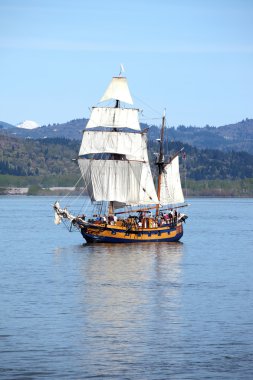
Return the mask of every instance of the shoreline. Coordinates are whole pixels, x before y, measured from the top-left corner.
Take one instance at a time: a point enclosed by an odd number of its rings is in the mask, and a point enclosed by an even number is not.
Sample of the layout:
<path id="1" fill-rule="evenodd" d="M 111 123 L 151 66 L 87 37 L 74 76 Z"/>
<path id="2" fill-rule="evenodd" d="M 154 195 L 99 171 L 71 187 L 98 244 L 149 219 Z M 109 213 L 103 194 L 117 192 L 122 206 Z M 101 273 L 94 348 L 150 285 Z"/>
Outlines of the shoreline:
<path id="1" fill-rule="evenodd" d="M 74 197 L 80 195 L 84 188 L 65 187 L 61 187 L 57 187 L 43 188 L 39 188 L 34 191 L 30 191 L 31 188 L 27 187 L 0 187 L 0 196 L 64 196 L 68 195 L 70 197 Z M 222 193 L 218 194 L 216 189 L 215 188 L 213 192 L 209 190 L 209 191 L 204 194 L 200 191 L 195 191 L 197 192 L 192 191 L 185 195 L 185 198 L 246 198 L 253 198 L 253 194 L 231 194 L 231 192 L 227 193 L 223 191 Z M 88 195 L 85 191 L 82 196 L 86 196 Z"/>
<path id="2" fill-rule="evenodd" d="M 69 193 L 69 192 L 73 193 L 73 195 L 79 194 L 82 189 L 83 188 L 79 188 L 75 189 L 74 187 L 53 187 L 45 188 L 37 187 L 39 188 L 25 187 L 0 187 L 0 195 L 13 196 L 24 195 L 22 196 L 37 195 L 65 195 Z"/>

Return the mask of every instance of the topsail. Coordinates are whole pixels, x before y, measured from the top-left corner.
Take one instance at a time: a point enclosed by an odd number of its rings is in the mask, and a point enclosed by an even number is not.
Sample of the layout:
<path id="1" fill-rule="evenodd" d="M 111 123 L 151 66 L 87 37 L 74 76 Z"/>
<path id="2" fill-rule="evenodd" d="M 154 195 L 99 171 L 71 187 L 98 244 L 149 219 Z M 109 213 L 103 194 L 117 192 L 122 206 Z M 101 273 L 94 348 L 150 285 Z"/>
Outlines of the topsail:
<path id="1" fill-rule="evenodd" d="M 147 159 L 146 152 L 146 135 L 138 133 L 132 133 L 109 131 L 91 131 L 85 130 L 83 134 L 83 138 L 79 153 L 79 156 L 91 154 L 107 153 L 116 154 L 127 155 L 128 160 L 133 160 L 144 161 Z"/>

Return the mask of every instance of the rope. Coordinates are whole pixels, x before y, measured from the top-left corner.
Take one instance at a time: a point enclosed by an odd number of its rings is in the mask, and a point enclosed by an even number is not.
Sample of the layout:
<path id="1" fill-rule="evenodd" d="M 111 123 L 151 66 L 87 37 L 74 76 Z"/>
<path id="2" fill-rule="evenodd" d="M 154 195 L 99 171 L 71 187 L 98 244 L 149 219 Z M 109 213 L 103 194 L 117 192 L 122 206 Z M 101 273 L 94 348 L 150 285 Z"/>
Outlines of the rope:
<path id="1" fill-rule="evenodd" d="M 184 160 L 184 170 L 185 168 L 184 172 L 185 176 L 184 177 L 184 181 L 185 183 L 184 182 L 185 188 L 185 198 L 189 197 L 188 196 L 187 181 L 187 172 L 186 161 L 186 157 Z"/>
<path id="2" fill-rule="evenodd" d="M 73 190 L 70 190 L 67 194 L 60 199 L 60 203 L 61 202 L 67 197 L 68 197 Z M 74 186 L 75 189 L 78 183 L 79 183 L 82 178 L 82 175 L 81 175 L 78 180 Z"/>
<path id="3" fill-rule="evenodd" d="M 161 112 L 155 109 L 145 102 L 140 98 L 135 95 L 136 94 L 133 94 L 135 99 L 136 99 L 146 106 L 147 107 L 154 112 L 159 115 L 161 115 Z"/>

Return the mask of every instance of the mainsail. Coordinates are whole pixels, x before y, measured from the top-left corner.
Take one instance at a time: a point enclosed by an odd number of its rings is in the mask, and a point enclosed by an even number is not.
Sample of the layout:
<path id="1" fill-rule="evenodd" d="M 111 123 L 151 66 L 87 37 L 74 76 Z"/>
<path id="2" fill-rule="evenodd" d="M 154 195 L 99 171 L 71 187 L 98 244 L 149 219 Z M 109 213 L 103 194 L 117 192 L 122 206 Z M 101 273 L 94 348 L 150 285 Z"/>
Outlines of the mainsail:
<path id="1" fill-rule="evenodd" d="M 83 177 L 87 186 L 88 192 L 91 199 L 97 201 L 110 201 L 119 202 L 123 204 L 138 204 L 139 198 L 140 181 L 142 168 L 142 163 L 137 161 L 109 160 L 94 160 L 80 159 L 79 164 Z"/>

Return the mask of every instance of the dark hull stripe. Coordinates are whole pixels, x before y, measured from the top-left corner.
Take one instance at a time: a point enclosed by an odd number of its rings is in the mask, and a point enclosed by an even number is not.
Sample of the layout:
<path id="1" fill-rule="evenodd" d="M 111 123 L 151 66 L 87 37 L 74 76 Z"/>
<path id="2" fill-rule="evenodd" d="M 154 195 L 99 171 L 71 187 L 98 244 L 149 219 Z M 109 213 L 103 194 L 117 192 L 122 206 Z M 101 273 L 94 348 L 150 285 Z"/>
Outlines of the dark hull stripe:
<path id="1" fill-rule="evenodd" d="M 172 242 L 179 241 L 183 235 L 183 232 L 179 233 L 172 237 L 160 238 L 161 239 L 156 238 L 142 239 L 137 237 L 133 239 L 129 238 L 118 238 L 114 236 L 104 236 L 85 233 L 86 232 L 82 231 L 83 236 L 87 242 L 92 242 L 97 243 L 101 242 L 102 243 L 108 242 L 109 243 L 132 243 L 153 242 Z"/>

